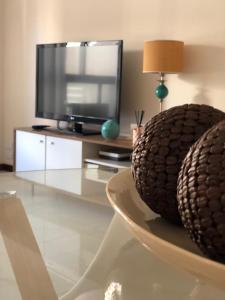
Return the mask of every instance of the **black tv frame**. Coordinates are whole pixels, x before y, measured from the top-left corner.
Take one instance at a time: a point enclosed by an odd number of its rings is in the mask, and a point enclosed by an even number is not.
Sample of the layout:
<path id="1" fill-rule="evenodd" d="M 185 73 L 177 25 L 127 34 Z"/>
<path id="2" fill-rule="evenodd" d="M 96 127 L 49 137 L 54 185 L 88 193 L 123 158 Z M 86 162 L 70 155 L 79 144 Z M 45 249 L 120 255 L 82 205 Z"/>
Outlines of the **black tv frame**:
<path id="1" fill-rule="evenodd" d="M 117 98 L 115 119 L 119 124 L 120 120 L 120 113 L 121 99 L 122 77 L 122 71 L 123 49 L 123 40 L 106 40 L 102 41 L 93 41 L 71 42 L 56 43 L 46 44 L 36 44 L 36 76 L 35 109 L 35 117 L 40 118 L 49 119 L 59 121 L 66 121 L 68 122 L 73 121 L 78 123 L 80 122 L 98 124 L 102 124 L 110 118 L 98 118 L 90 116 L 74 115 L 55 114 L 53 113 L 38 112 L 38 98 L 39 94 L 38 87 L 38 49 L 50 47 L 54 48 L 59 47 L 65 47 L 69 44 L 77 43 L 81 47 L 90 46 L 91 43 L 94 43 L 96 45 L 118 45 L 118 56 L 119 62 L 118 60 L 117 79 L 117 87 L 118 85 L 116 100 Z"/>

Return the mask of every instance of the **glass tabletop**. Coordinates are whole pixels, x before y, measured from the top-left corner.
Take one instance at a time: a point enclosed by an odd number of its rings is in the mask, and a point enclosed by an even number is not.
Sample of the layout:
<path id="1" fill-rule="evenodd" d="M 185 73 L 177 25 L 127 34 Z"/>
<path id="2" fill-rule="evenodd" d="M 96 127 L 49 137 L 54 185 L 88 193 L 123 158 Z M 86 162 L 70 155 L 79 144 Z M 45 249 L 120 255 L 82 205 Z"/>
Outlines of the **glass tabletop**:
<path id="1" fill-rule="evenodd" d="M 113 213 L 105 194 L 105 184 L 114 173 L 105 171 L 92 169 L 13 173 L 0 173 L 0 233 L 0 299 L 13 300 L 120 300 L 209 300 L 214 299 L 225 300 L 225 292 L 202 283 L 192 276 L 166 264 L 144 248 L 138 240 L 134 238 L 119 215 Z"/>
<path id="2" fill-rule="evenodd" d="M 10 173 L 0 173 L 0 193 L 11 191 L 12 195 L 1 194 L 0 200 L 4 204 L 4 198 L 16 198 L 20 199 L 18 203 L 7 201 L 7 222 L 3 209 L 1 214 L 2 218 L 1 223 L 2 229 L 0 237 L 0 299 L 15 300 L 20 299 L 24 299 L 19 288 L 20 283 L 17 277 L 14 266 L 14 251 L 20 246 L 16 247 L 17 238 L 12 242 L 15 233 L 19 226 L 13 211 L 16 205 L 23 204 L 18 209 L 24 209 L 40 251 L 43 261 L 57 297 L 62 296 L 74 286 L 82 276 L 94 257 L 109 225 L 113 216 L 113 211 L 108 202 L 105 192 L 105 185 L 108 180 L 113 174 L 112 172 L 94 169 L 78 169 L 74 170 L 62 170 Z M 6 241 L 3 234 L 4 230 L 8 234 L 8 241 Z M 24 239 L 26 245 L 26 237 L 24 233 L 21 238 Z M 10 253 L 10 246 L 12 250 Z"/>

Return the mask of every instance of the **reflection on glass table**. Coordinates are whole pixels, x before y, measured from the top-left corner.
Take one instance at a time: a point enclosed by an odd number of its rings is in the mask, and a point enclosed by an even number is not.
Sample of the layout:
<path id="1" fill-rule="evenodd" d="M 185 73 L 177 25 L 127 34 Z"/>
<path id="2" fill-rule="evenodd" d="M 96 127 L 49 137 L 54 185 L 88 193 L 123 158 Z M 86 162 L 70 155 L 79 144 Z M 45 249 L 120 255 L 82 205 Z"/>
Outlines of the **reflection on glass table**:
<path id="1" fill-rule="evenodd" d="M 86 169 L 88 170 L 74 170 L 73 174 L 71 170 L 50 172 L 50 174 L 37 172 L 27 172 L 14 174 L 10 173 L 0 173 L 0 192 L 16 191 L 16 195 L 21 201 L 30 223 L 52 282 L 58 296 L 62 295 L 75 285 L 86 269 L 94 257 L 113 215 L 113 210 L 109 205 L 105 193 L 105 183 L 100 181 L 103 177 L 106 181 L 113 173 Z M 0 269 L 0 299 L 14 300 L 20 299 L 16 282 L 4 244 L 1 236 L 1 253 L 0 257 L 1 265 L 5 267 Z M 43 176 L 48 178 L 48 174 L 51 181 L 49 186 L 39 180 Z M 74 182 L 75 190 L 71 192 L 72 182 Z M 61 182 L 63 186 L 58 186 Z"/>
<path id="2" fill-rule="evenodd" d="M 148 252 L 126 227 L 125 223 L 121 220 L 117 213 L 113 216 L 113 211 L 106 198 L 105 184 L 114 173 L 98 170 L 67 170 L 69 171 L 33 172 L 26 172 L 19 174 L 11 174 L 5 173 L 0 175 L 0 191 L 16 191 L 16 195 L 21 201 L 21 206 L 14 195 L 10 196 L 11 201 L 7 201 L 1 196 L 0 204 L 5 203 L 7 210 L 1 210 L 0 222 L 2 235 L 0 241 L 0 299 L 13 300 L 42 300 L 46 299 L 75 300 L 143 300 L 147 299 L 156 300 L 204 300 L 212 299 L 212 294 L 216 300 L 225 299 L 225 293 L 208 285 L 204 285 L 204 295 L 201 285 L 197 285 L 194 277 L 184 272 L 179 271 L 162 262 L 152 254 Z M 32 282 L 31 278 L 35 277 L 41 269 L 46 279 L 50 274 L 50 282 L 46 282 L 45 289 L 51 291 L 52 298 L 43 296 L 41 292 L 39 297 L 35 294 L 32 298 L 26 298 L 26 291 L 31 287 L 35 289 L 42 282 Z M 21 262 L 12 258 L 18 258 L 19 253 L 10 251 L 5 238 L 7 238 L 11 248 L 15 250 L 18 246 L 25 245 L 25 252 L 33 256 L 36 240 L 41 252 L 40 258 L 38 254 L 32 263 L 27 265 L 28 257 L 21 257 Z M 33 271 L 29 278 L 21 283 L 22 277 L 18 277 L 17 266 L 21 264 L 25 266 L 23 272 Z M 77 190 L 71 191 L 72 183 L 81 187 Z M 50 173 L 52 180 L 50 185 L 46 179 Z M 16 214 L 11 214 L 17 206 Z M 39 261 L 38 265 L 34 265 L 34 261 Z M 68 191 L 66 182 L 71 187 Z M 20 293 L 22 285 L 24 293 Z M 210 298 L 205 297 L 206 291 Z M 61 188 L 59 182 L 64 182 Z M 30 223 L 26 223 L 26 216 Z M 12 208 L 8 209 L 11 202 Z M 23 206 L 25 210 L 23 215 Z"/>

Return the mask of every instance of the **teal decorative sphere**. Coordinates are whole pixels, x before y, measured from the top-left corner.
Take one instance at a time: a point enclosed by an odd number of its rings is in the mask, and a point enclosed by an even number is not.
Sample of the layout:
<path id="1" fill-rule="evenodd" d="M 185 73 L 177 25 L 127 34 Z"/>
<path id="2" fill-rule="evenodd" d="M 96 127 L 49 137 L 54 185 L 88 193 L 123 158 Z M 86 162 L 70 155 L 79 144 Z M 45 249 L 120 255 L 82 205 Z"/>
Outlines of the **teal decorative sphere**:
<path id="1" fill-rule="evenodd" d="M 101 128 L 101 132 L 102 136 L 106 139 L 116 139 L 119 135 L 119 127 L 118 123 L 114 120 L 109 120 L 104 123 L 103 124 Z"/>
<path id="2" fill-rule="evenodd" d="M 164 84 L 160 84 L 156 89 L 155 91 L 155 95 L 161 100 L 163 100 L 168 94 L 168 90 L 166 86 Z"/>

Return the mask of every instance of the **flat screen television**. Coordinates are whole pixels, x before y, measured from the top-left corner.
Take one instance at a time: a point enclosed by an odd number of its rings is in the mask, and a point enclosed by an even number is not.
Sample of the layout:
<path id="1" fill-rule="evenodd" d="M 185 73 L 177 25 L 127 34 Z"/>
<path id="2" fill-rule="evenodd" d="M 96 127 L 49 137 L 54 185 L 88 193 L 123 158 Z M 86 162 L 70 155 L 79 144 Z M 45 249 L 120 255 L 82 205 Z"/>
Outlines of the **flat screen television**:
<path id="1" fill-rule="evenodd" d="M 41 118 L 52 119 L 60 121 L 71 121 L 101 124 L 110 118 L 119 121 L 121 85 L 122 61 L 122 56 L 123 40 L 115 40 L 113 41 L 93 41 L 71 42 L 52 44 L 41 44 L 37 45 L 36 76 L 36 117 Z"/>

